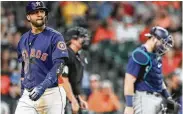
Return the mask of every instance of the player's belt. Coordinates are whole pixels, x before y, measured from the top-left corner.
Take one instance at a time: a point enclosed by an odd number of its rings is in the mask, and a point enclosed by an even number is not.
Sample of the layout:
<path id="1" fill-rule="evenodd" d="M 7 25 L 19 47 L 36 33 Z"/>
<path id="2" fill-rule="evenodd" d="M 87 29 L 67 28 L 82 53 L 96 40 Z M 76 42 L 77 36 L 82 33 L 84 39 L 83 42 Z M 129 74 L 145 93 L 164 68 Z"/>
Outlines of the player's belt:
<path id="1" fill-rule="evenodd" d="M 160 93 L 156 92 L 151 92 L 147 91 L 146 93 L 149 95 L 153 95 L 157 97 L 160 97 L 162 95 Z"/>
<path id="2" fill-rule="evenodd" d="M 31 89 L 28 88 L 24 88 L 29 92 L 30 92 L 35 88 L 29 88 Z M 56 85 L 54 86 L 48 87 L 51 88 L 58 87 Z M 59 87 L 63 86 L 63 84 L 59 84 Z"/>

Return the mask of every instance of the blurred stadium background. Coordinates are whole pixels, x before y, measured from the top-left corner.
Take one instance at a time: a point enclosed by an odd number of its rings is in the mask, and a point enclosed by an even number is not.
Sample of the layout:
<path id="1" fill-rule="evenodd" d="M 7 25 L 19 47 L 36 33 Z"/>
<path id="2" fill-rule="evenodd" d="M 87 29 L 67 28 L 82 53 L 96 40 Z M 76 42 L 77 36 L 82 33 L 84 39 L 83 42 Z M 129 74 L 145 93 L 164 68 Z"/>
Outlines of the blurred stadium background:
<path id="1" fill-rule="evenodd" d="M 70 27 L 75 26 L 81 26 L 87 28 L 91 34 L 91 44 L 88 52 L 81 52 L 81 54 L 86 56 L 88 63 L 86 66 L 82 85 L 83 91 L 83 97 L 89 102 L 89 111 L 82 112 L 86 114 L 88 113 L 92 114 L 96 112 L 101 113 L 108 113 L 110 114 L 119 113 L 123 114 L 124 105 L 123 84 L 124 76 L 128 57 L 133 49 L 145 42 L 148 39 L 144 37 L 144 34 L 149 32 L 150 28 L 155 25 L 161 26 L 169 30 L 175 39 L 175 47 L 163 57 L 163 75 L 169 90 L 173 96 L 178 102 L 182 103 L 181 97 L 182 97 L 182 42 L 182 2 L 178 1 L 171 2 L 163 1 L 164 2 L 158 1 L 150 2 L 152 1 L 138 2 L 131 1 L 119 2 L 107 2 L 103 1 L 91 2 L 74 2 L 68 1 L 66 2 L 63 1 L 59 2 L 45 2 L 50 11 L 47 25 L 59 31 L 64 35 L 65 31 Z M 30 29 L 30 26 L 26 19 L 25 8 L 27 2 L 3 1 L 1 4 L 1 114 L 13 114 L 20 96 L 20 65 L 17 61 L 16 48 L 17 44 L 20 39 L 21 35 Z"/>

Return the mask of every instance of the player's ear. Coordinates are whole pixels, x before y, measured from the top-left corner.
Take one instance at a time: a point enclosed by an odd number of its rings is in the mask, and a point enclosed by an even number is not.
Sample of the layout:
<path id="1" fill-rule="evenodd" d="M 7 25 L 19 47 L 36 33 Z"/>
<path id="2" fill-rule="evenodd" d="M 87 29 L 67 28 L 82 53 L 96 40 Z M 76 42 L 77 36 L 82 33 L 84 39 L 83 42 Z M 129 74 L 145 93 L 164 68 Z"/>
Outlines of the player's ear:
<path id="1" fill-rule="evenodd" d="M 27 15 L 27 20 L 30 21 L 30 17 L 31 16 Z"/>

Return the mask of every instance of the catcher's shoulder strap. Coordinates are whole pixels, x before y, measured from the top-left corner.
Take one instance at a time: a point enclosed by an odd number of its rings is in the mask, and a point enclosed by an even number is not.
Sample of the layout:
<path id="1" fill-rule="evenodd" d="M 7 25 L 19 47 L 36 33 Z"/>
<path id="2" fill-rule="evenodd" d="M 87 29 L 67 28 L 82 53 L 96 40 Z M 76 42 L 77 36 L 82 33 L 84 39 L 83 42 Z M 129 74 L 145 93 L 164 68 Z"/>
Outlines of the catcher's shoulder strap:
<path id="1" fill-rule="evenodd" d="M 143 50 L 139 48 L 138 48 L 132 52 L 132 59 L 137 63 L 141 65 L 147 65 L 148 64 L 150 60 L 150 56 Z"/>

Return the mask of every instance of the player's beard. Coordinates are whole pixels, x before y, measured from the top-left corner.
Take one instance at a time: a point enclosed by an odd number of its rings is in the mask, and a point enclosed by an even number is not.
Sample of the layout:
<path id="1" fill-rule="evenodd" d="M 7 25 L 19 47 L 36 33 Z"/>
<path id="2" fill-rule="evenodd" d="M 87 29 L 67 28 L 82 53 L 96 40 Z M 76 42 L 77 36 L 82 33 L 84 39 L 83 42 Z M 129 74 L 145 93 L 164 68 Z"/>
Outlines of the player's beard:
<path id="1" fill-rule="evenodd" d="M 43 18 L 39 20 L 30 20 L 30 22 L 31 22 L 33 26 L 37 27 L 41 27 L 45 24 L 46 20 L 45 16 L 44 18 Z"/>

